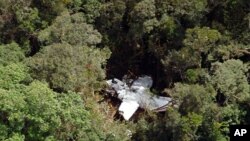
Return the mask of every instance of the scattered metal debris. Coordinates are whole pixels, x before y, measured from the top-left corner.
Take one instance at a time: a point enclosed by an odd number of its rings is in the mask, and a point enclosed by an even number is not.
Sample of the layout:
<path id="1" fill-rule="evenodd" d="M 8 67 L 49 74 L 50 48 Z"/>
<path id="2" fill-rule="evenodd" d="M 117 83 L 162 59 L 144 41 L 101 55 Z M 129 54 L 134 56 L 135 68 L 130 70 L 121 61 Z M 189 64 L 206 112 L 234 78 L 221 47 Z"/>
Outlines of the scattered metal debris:
<path id="1" fill-rule="evenodd" d="M 135 80 L 134 81 L 130 79 L 123 79 L 123 81 L 120 80 L 115 78 L 107 81 L 108 85 L 114 89 L 117 94 L 117 96 L 122 102 L 118 109 L 120 114 L 124 117 L 125 120 L 129 120 L 139 107 L 147 110 L 156 111 L 158 112 L 165 111 L 167 106 L 171 103 L 172 99 L 172 98 L 168 97 L 156 96 L 151 93 L 150 88 L 152 87 L 153 81 L 151 77 L 149 76 L 142 76 L 144 77 L 139 77 Z M 108 91 L 111 92 L 113 91 Z"/>

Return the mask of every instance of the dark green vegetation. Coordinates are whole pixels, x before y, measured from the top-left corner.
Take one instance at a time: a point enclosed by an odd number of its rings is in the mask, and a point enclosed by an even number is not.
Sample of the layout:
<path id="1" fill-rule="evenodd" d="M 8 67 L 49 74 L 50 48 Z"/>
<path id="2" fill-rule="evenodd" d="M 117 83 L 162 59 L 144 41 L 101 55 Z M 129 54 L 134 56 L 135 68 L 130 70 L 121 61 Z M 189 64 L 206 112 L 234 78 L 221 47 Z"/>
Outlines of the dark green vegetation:
<path id="1" fill-rule="evenodd" d="M 24 140 L 28 141 L 33 140 L 113 140 L 129 140 L 204 141 L 228 141 L 229 124 L 250 124 L 250 10 L 250 0 L 106 0 L 0 0 L 0 140 L 7 140 L 11 141 Z M 164 115 L 145 114 L 141 116 L 139 120 L 127 122 L 115 121 L 110 115 L 110 107 L 105 103 L 97 103 L 100 96 L 99 91 L 103 88 L 104 79 L 116 77 L 121 78 L 125 73 L 135 77 L 145 73 L 154 77 L 154 91 L 174 98 L 179 108 L 169 107 Z M 130 139 L 128 128 L 133 133 Z"/>

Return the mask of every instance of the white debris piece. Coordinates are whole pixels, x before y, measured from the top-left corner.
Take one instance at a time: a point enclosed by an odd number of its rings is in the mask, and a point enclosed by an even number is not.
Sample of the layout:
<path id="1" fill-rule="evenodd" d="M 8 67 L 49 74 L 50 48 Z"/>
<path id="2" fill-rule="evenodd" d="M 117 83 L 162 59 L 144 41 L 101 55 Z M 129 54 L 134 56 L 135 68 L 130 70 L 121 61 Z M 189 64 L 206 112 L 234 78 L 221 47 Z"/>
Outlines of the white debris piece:
<path id="1" fill-rule="evenodd" d="M 125 120 L 129 120 L 138 108 L 139 106 L 139 104 L 135 101 L 123 101 L 120 106 L 119 109 L 119 114 L 121 114 L 124 118 Z"/>
<path id="2" fill-rule="evenodd" d="M 151 77 L 149 76 L 145 76 L 143 77 L 139 77 L 134 81 L 132 86 L 130 87 L 138 87 L 151 88 L 153 84 L 153 81 Z"/>
<path id="3" fill-rule="evenodd" d="M 122 102 L 119 108 L 119 113 L 123 116 L 125 120 L 129 120 L 139 107 L 149 110 L 164 111 L 166 107 L 170 102 L 172 100 L 170 97 L 154 96 L 150 91 L 151 86 L 152 88 L 153 81 L 151 77 L 149 76 L 142 76 L 144 77 L 139 77 L 134 81 L 130 87 L 124 82 L 117 79 L 108 80 L 107 82 L 109 86 L 110 86 L 117 92 L 118 96 L 118 98 L 123 101 Z"/>

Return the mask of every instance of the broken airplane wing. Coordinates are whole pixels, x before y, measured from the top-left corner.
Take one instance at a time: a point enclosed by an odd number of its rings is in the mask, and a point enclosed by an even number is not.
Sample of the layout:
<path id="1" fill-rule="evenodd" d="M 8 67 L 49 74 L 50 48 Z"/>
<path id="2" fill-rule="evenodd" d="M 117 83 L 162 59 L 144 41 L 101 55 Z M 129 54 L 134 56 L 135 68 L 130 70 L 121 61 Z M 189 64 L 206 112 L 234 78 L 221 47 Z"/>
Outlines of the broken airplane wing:
<path id="1" fill-rule="evenodd" d="M 139 104 L 135 101 L 123 101 L 119 107 L 119 114 L 121 114 L 124 118 L 125 120 L 129 120 L 139 107 Z"/>
<path id="2" fill-rule="evenodd" d="M 149 76 L 145 76 L 143 77 L 139 77 L 134 81 L 130 87 L 129 88 L 127 83 L 126 85 L 126 80 L 122 81 L 119 81 L 121 80 L 115 78 L 107 81 L 108 85 L 114 89 L 117 93 L 119 98 L 122 102 L 119 108 L 119 113 L 123 116 L 125 120 L 129 120 L 139 107 L 148 110 L 160 111 L 164 111 L 169 103 L 173 100 L 169 97 L 155 96 L 150 92 L 150 87 L 152 87 L 153 81 L 151 77 Z"/>

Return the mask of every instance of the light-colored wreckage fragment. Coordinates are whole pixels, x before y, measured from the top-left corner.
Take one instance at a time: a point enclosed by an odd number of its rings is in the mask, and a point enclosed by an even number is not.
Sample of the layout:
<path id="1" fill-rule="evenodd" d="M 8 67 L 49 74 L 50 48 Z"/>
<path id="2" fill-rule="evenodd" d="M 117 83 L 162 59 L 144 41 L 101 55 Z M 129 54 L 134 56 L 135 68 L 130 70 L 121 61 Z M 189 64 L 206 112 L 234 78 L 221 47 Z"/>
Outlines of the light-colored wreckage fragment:
<path id="1" fill-rule="evenodd" d="M 122 102 L 119 108 L 119 113 L 123 116 L 125 120 L 129 120 L 139 107 L 148 110 L 161 112 L 159 111 L 165 111 L 167 106 L 168 106 L 172 99 L 169 97 L 156 96 L 154 95 L 150 92 L 150 88 L 152 87 L 153 81 L 151 77 L 149 76 L 144 76 L 142 77 L 137 77 L 139 78 L 134 81 L 130 80 L 125 80 L 121 81 L 121 80 L 115 78 L 107 81 L 108 85 L 114 89 L 118 95 L 118 97 Z M 130 86 L 129 87 L 127 83 L 125 83 L 129 81 L 131 83 L 132 81 L 132 85 Z"/>

